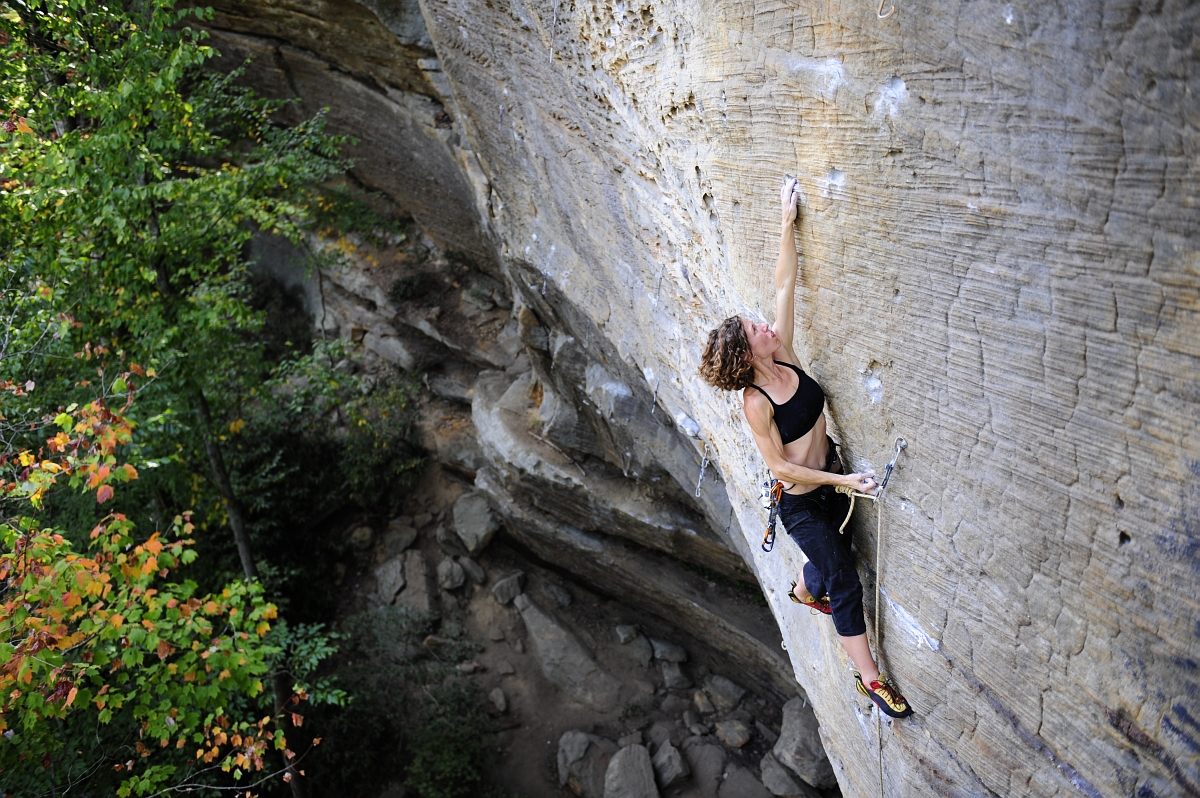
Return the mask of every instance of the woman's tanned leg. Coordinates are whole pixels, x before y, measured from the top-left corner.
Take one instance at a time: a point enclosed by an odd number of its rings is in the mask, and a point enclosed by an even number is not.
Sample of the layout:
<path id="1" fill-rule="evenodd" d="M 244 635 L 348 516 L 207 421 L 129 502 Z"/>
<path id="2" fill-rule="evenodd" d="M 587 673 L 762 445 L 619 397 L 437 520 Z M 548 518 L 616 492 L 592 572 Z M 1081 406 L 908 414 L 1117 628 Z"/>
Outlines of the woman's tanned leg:
<path id="1" fill-rule="evenodd" d="M 842 644 L 861 675 L 863 683 L 868 685 L 879 679 L 879 671 L 872 656 L 866 634 L 847 637 L 840 637 Z"/>

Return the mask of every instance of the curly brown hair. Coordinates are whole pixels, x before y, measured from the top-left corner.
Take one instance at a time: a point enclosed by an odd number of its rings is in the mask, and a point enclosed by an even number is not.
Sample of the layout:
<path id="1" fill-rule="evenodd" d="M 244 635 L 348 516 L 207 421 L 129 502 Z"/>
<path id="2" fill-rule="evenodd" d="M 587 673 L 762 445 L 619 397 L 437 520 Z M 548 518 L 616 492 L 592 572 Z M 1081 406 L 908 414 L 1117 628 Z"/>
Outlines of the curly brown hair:
<path id="1" fill-rule="evenodd" d="M 753 383 L 754 368 L 750 359 L 751 349 L 740 316 L 733 316 L 725 320 L 715 329 L 710 332 L 702 357 L 699 373 L 709 384 L 724 390 L 738 390 L 746 388 Z"/>

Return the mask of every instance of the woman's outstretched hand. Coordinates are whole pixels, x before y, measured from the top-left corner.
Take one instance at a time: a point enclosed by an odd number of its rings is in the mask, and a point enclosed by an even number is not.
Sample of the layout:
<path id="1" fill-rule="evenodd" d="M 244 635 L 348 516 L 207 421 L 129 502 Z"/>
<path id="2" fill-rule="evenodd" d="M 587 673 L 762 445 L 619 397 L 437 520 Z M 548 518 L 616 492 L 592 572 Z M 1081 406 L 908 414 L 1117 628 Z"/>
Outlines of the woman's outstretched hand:
<path id="1" fill-rule="evenodd" d="M 799 192 L 798 185 L 798 181 L 794 178 L 787 178 L 781 190 L 781 197 L 783 220 L 783 225 L 786 227 L 794 223 L 798 215 Z"/>
<path id="2" fill-rule="evenodd" d="M 874 495 L 878 488 L 878 484 L 873 473 L 852 473 L 844 476 L 844 484 L 849 487 L 858 492 L 870 495 Z"/>

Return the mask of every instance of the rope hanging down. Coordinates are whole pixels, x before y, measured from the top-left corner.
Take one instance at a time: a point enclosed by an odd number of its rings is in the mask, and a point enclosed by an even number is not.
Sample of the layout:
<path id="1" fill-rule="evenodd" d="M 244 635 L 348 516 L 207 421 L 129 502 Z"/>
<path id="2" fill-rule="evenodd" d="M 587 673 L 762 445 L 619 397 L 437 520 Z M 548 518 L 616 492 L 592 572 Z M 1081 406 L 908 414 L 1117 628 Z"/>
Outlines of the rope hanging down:
<path id="1" fill-rule="evenodd" d="M 880 635 L 880 608 L 882 568 L 881 554 L 882 542 L 882 509 L 879 503 L 901 452 L 907 448 L 907 441 L 902 437 L 898 437 L 895 442 L 895 451 L 892 459 L 886 466 L 882 482 L 874 495 L 862 493 L 851 488 L 836 487 L 835 490 L 850 497 L 850 505 L 846 517 L 839 528 L 839 533 L 843 532 L 853 512 L 856 498 L 860 497 L 876 502 L 877 526 L 875 564 L 875 600 L 874 629 L 875 645 L 877 656 L 882 657 L 882 641 Z M 876 709 L 877 725 L 877 742 L 880 794 L 881 798 L 884 794 L 882 746 L 882 712 Z"/>

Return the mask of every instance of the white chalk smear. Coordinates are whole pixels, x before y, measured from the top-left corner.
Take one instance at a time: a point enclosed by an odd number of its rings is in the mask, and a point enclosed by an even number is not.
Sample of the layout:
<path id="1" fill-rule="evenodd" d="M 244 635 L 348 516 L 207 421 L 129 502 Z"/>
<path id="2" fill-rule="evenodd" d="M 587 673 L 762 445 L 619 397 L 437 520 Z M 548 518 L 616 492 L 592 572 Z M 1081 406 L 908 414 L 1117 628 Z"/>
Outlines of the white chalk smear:
<path id="1" fill-rule="evenodd" d="M 918 643 L 924 641 L 932 651 L 939 651 L 941 642 L 926 633 L 916 618 L 904 608 L 889 597 L 885 589 L 879 588 L 888 605 L 895 613 L 897 623 L 914 637 Z"/>
<path id="2" fill-rule="evenodd" d="M 905 82 L 901 78 L 894 76 L 886 80 L 881 90 L 876 106 L 876 112 L 881 116 L 885 111 L 889 117 L 894 118 L 899 110 L 899 106 L 907 99 L 908 95 Z"/>
<path id="3" fill-rule="evenodd" d="M 794 72 L 812 72 L 818 77 L 818 92 L 823 98 L 830 99 L 839 87 L 845 83 L 845 73 L 842 63 L 835 59 L 827 59 L 823 60 L 797 57 L 785 60 L 786 66 Z"/>
<path id="4" fill-rule="evenodd" d="M 1012 25 L 1014 18 L 1014 8 L 1011 4 L 1005 8 L 1005 15 L 1004 17 L 1006 24 Z"/>
<path id="5" fill-rule="evenodd" d="M 872 404 L 876 404 L 880 402 L 882 398 L 883 387 L 880 378 L 873 376 L 866 376 L 864 384 Z"/>
<path id="6" fill-rule="evenodd" d="M 843 190 L 845 186 L 846 176 L 844 172 L 835 168 L 831 168 L 825 177 L 818 179 L 818 184 L 820 188 L 820 195 L 825 198 L 839 198 L 844 197 Z"/>

